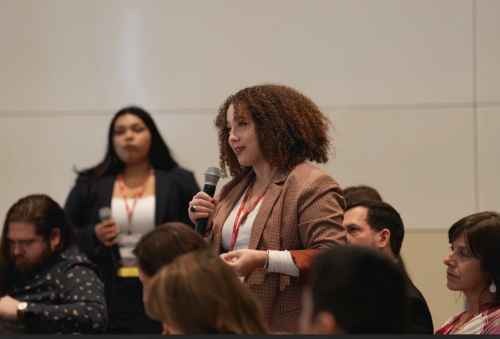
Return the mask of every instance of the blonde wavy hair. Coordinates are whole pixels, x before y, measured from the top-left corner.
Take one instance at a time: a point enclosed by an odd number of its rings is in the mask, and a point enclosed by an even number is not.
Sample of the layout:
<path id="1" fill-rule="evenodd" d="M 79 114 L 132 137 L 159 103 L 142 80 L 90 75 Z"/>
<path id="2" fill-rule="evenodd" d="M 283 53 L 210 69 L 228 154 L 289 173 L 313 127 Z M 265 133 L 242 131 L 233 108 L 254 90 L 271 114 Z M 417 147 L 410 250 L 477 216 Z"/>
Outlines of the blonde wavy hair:
<path id="1" fill-rule="evenodd" d="M 150 300 L 145 305 L 146 314 L 152 319 L 168 325 L 185 334 L 268 334 L 263 318 L 260 306 L 250 291 L 241 282 L 230 267 L 226 264 L 212 251 L 199 250 L 179 256 L 171 263 L 160 270 L 151 281 Z"/>

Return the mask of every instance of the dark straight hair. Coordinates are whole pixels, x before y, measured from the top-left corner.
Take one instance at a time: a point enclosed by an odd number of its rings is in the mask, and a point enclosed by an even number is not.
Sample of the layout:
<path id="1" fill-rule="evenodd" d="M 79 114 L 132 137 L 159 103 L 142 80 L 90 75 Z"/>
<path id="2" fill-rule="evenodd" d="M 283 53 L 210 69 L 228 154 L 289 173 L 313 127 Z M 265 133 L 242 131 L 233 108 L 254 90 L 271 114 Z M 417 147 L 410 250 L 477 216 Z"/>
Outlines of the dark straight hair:
<path id="1" fill-rule="evenodd" d="M 452 225 L 448 232 L 449 240 L 450 245 L 463 233 L 466 246 L 472 256 L 480 260 L 483 269 L 489 273 L 491 277 L 488 283 L 483 290 L 479 298 L 479 303 L 482 307 L 481 298 L 493 281 L 497 287 L 496 297 L 494 303 L 500 303 L 500 213 L 494 212 L 481 212 L 463 218 Z"/>
<path id="2" fill-rule="evenodd" d="M 373 249 L 354 246 L 336 247 L 324 252 L 313 259 L 312 266 L 312 279 L 310 285 L 313 303 L 312 320 L 320 313 L 325 311 L 333 315 L 342 329 L 348 334 L 402 334 L 408 332 L 409 318 L 407 289 L 404 274 L 398 266 L 393 263 L 386 257 Z"/>
<path id="3" fill-rule="evenodd" d="M 132 114 L 140 118 L 148 128 L 152 136 L 150 152 L 150 160 L 154 169 L 161 169 L 169 171 L 178 166 L 177 162 L 173 159 L 167 146 L 160 134 L 150 114 L 138 107 L 131 106 L 122 109 L 118 112 L 114 116 L 109 127 L 107 151 L 104 160 L 94 167 L 77 172 L 78 174 L 90 176 L 93 180 L 97 181 L 105 175 L 115 175 L 122 171 L 125 165 L 118 157 L 113 146 L 114 124 L 119 117 L 126 114 Z"/>
<path id="4" fill-rule="evenodd" d="M 367 199 L 372 200 L 383 201 L 383 200 L 377 190 L 372 187 L 364 185 L 358 186 L 349 186 L 343 190 L 345 200 L 347 205 L 356 201 L 361 200 Z"/>

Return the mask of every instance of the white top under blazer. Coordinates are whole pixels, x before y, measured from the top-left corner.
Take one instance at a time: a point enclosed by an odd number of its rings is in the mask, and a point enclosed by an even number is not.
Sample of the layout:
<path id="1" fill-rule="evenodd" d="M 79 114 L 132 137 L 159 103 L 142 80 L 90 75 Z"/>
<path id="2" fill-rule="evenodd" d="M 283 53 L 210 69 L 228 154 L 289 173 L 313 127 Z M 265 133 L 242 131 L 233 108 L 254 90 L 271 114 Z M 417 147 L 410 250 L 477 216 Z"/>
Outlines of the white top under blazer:
<path id="1" fill-rule="evenodd" d="M 268 272 L 281 273 L 296 277 L 299 275 L 299 269 L 294 263 L 289 251 L 279 251 L 271 250 L 269 253 L 269 261 Z M 265 199 L 265 195 L 263 197 L 249 214 L 244 222 L 241 226 L 233 250 L 248 249 L 249 245 L 252 226 L 260 208 L 263 200 Z M 243 201 L 245 195 L 249 188 L 247 188 L 238 201 L 225 222 L 222 229 L 222 233 L 221 246 L 227 251 L 229 251 L 231 246 L 231 241 L 234 224 L 238 211 Z M 240 217 L 243 215 L 244 211 L 242 211 Z"/>
<path id="2" fill-rule="evenodd" d="M 132 252 L 142 235 L 155 227 L 156 196 L 152 195 L 138 199 L 132 215 L 131 225 L 129 225 L 128 215 L 123 198 L 113 197 L 111 203 L 111 216 L 119 228 L 119 233 L 117 238 L 123 266 L 136 266 L 136 257 Z M 129 209 L 133 208 L 134 199 L 127 199 Z M 127 233 L 131 231 L 130 235 Z"/>

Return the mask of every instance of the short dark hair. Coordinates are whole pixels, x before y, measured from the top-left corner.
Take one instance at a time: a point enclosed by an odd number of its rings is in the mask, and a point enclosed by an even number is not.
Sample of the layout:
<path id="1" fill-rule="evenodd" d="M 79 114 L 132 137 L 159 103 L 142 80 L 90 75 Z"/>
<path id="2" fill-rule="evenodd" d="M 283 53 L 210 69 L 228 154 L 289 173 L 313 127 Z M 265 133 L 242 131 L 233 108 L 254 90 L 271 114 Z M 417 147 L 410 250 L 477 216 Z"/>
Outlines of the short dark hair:
<path id="1" fill-rule="evenodd" d="M 354 247 L 336 247 L 325 252 L 313 259 L 311 285 L 313 304 L 313 320 L 321 311 L 326 311 L 332 314 L 346 333 L 351 334 L 387 334 L 404 333 L 408 332 L 409 317 L 407 302 L 407 289 L 402 271 L 387 258 L 372 248 Z"/>
<path id="2" fill-rule="evenodd" d="M 173 261 L 176 257 L 189 252 L 197 250 L 210 250 L 209 246 L 204 240 L 202 236 L 195 232 L 192 228 L 185 224 L 180 222 L 169 222 L 153 229 L 143 235 L 132 252 L 137 256 L 139 266 L 144 273 L 151 277 L 155 275 L 163 266 L 168 264 Z"/>
<path id="3" fill-rule="evenodd" d="M 491 279 L 480 295 L 480 300 L 492 281 L 496 286 L 500 286 L 500 213 L 494 212 L 481 212 L 462 218 L 451 226 L 448 232 L 449 242 L 450 244 L 463 233 L 466 246 L 472 256 L 480 260 L 484 270 L 491 274 Z M 495 302 L 500 303 L 500 291 L 497 288 Z M 479 303 L 481 306 L 481 299 Z"/>
<path id="4" fill-rule="evenodd" d="M 357 207 L 364 207 L 368 209 L 367 218 L 366 222 L 374 232 L 379 232 L 387 228 L 390 232 L 390 244 L 391 250 L 396 257 L 399 255 L 404 237 L 404 225 L 400 215 L 391 205 L 382 201 L 364 199 L 353 202 L 346 207 L 346 212 L 350 209 Z"/>
<path id="5" fill-rule="evenodd" d="M 383 200 L 377 190 L 372 187 L 364 185 L 358 186 L 350 186 L 344 189 L 343 191 L 346 204 L 349 204 L 359 200 L 369 199 L 372 200 L 383 201 Z"/>

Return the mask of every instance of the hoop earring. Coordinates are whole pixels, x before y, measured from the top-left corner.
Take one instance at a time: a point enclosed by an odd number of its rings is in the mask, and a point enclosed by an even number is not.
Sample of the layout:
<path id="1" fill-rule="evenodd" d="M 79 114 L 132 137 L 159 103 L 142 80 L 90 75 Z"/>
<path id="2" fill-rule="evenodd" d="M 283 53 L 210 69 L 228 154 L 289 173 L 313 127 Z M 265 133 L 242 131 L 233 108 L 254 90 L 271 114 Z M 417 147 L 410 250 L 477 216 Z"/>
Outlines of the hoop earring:
<path id="1" fill-rule="evenodd" d="M 497 290 L 496 286 L 494 282 L 493 281 L 489 288 L 490 292 L 492 293 L 496 293 L 497 291 Z"/>

